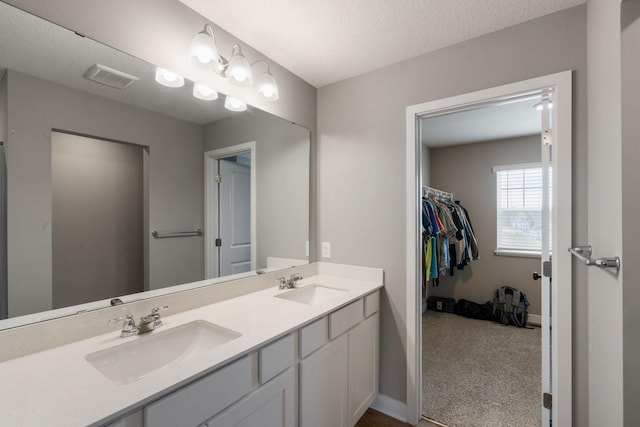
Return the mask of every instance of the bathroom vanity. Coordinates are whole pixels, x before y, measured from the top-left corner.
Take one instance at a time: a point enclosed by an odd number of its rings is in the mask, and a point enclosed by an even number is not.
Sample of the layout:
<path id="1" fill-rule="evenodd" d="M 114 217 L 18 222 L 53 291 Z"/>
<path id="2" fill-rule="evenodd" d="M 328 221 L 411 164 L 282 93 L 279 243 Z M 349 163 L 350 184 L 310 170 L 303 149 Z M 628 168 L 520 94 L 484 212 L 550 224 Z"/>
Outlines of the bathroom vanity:
<path id="1" fill-rule="evenodd" d="M 270 287 L 171 315 L 170 310 L 163 312 L 163 326 L 149 333 L 122 338 L 117 327 L 111 332 L 0 363 L 2 423 L 9 425 L 85 426 L 90 425 L 129 427 L 224 426 L 353 426 L 378 394 L 379 315 L 380 289 L 383 285 L 383 271 L 377 269 L 318 263 L 304 267 L 316 274 L 303 277 L 294 289 L 279 289 L 274 279 Z M 136 316 L 144 315 L 131 306 L 130 310 Z"/>

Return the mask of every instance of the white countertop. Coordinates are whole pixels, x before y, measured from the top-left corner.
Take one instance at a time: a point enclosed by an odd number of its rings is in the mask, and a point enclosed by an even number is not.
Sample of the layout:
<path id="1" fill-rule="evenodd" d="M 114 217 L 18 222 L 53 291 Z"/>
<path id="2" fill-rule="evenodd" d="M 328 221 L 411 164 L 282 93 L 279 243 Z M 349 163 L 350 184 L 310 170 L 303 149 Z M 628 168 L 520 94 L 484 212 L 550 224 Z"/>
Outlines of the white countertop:
<path id="1" fill-rule="evenodd" d="M 118 327 L 112 332 L 26 356 L 0 363 L 0 426 L 86 426 L 98 423 L 108 417 L 142 406 L 206 373 L 210 372 L 330 312 L 382 287 L 382 282 L 356 280 L 320 274 L 300 280 L 298 287 L 315 284 L 344 289 L 345 293 L 319 305 L 303 304 L 272 296 L 289 291 L 270 288 L 174 315 L 166 312 L 159 332 L 196 320 L 204 320 L 241 333 L 240 337 L 187 362 L 171 365 L 129 384 L 117 385 L 105 377 L 84 358 L 88 354 L 144 337 L 140 335 L 121 339 Z"/>

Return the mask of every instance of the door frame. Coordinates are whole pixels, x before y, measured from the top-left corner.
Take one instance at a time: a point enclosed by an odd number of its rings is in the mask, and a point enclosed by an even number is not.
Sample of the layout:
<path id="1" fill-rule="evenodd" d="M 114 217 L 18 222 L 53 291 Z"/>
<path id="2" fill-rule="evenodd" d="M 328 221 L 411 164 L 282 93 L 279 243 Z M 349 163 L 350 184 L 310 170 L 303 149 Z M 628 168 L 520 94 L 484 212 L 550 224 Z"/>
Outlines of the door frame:
<path id="1" fill-rule="evenodd" d="M 251 156 L 250 172 L 251 176 L 250 205 L 251 241 L 251 271 L 256 270 L 257 260 L 257 251 L 256 202 L 257 198 L 256 177 L 256 141 L 251 141 L 244 143 L 204 152 L 205 170 L 205 214 L 204 250 L 205 258 L 205 279 L 218 278 L 218 263 L 213 261 L 218 259 L 219 253 L 219 248 L 215 246 L 219 221 L 218 200 L 218 185 L 215 181 L 215 177 L 218 173 L 218 160 L 235 155 L 250 152 Z"/>
<path id="2" fill-rule="evenodd" d="M 572 70 L 558 73 L 406 107 L 406 261 L 406 278 L 407 282 L 406 303 L 407 322 L 406 343 L 407 422 L 416 425 L 422 416 L 422 312 L 420 278 L 420 203 L 422 178 L 419 172 L 422 154 L 419 131 L 419 120 L 421 116 L 441 111 L 467 107 L 524 93 L 553 88 L 555 97 L 552 113 L 553 127 L 552 155 L 556 166 L 552 171 L 554 187 L 552 217 L 553 230 L 552 241 L 553 260 L 552 271 L 554 286 L 550 292 L 553 302 L 551 313 L 552 375 L 552 390 L 553 400 L 552 417 L 555 425 L 572 425 L 572 271 L 571 256 L 567 249 L 572 245 L 572 197 L 565 196 L 571 194 L 572 138 Z"/>

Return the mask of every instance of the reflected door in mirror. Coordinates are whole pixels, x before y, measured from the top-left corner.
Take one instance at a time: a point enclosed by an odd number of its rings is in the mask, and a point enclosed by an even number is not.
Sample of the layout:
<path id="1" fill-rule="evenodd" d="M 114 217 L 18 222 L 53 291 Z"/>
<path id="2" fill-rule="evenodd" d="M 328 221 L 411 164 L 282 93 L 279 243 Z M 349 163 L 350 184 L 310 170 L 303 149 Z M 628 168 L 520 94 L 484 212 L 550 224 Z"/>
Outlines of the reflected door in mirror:
<path id="1" fill-rule="evenodd" d="M 143 147 L 136 145 L 119 143 L 58 132 L 52 132 L 52 248 L 53 272 L 52 295 L 53 309 L 142 291 L 144 280 L 143 245 Z"/>
<path id="2" fill-rule="evenodd" d="M 219 271 L 221 276 L 251 271 L 251 184 L 250 153 L 219 160 L 219 219 L 220 240 L 219 255 Z"/>

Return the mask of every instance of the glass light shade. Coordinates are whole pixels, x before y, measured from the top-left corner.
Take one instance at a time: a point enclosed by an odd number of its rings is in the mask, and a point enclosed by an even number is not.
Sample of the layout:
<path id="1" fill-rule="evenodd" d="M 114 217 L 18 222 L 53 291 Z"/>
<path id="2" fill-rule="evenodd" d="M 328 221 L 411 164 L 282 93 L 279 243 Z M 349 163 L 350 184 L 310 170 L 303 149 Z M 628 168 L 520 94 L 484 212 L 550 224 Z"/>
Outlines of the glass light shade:
<path id="1" fill-rule="evenodd" d="M 157 66 L 155 76 L 155 80 L 160 84 L 164 86 L 175 88 L 180 87 L 184 85 L 184 78 L 177 74 L 168 70 L 158 67 Z"/>
<path id="2" fill-rule="evenodd" d="M 218 92 L 205 85 L 197 83 L 194 83 L 193 92 L 193 96 L 201 100 L 210 101 L 218 99 Z"/>
<path id="3" fill-rule="evenodd" d="M 274 77 L 271 73 L 267 71 L 258 78 L 257 85 L 257 89 L 260 94 L 264 98 L 269 101 L 276 101 L 279 97 L 279 90 L 276 81 Z"/>
<path id="4" fill-rule="evenodd" d="M 212 35 L 203 30 L 194 37 L 191 43 L 189 51 L 190 56 L 193 62 L 199 65 L 210 65 L 218 63 L 219 54 L 215 42 L 215 40 Z"/>
<path id="5" fill-rule="evenodd" d="M 236 98 L 227 95 L 225 99 L 225 108 L 231 111 L 242 112 L 242 111 L 246 111 L 247 107 L 246 103 Z"/>
<path id="6" fill-rule="evenodd" d="M 233 84 L 239 86 L 250 86 L 253 82 L 252 70 L 248 61 L 242 54 L 241 52 L 237 52 L 230 60 L 226 72 L 227 79 Z"/>

